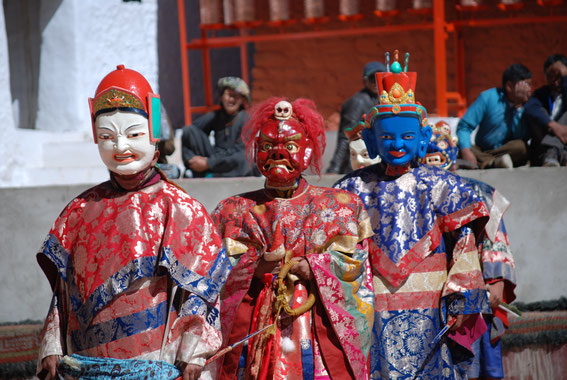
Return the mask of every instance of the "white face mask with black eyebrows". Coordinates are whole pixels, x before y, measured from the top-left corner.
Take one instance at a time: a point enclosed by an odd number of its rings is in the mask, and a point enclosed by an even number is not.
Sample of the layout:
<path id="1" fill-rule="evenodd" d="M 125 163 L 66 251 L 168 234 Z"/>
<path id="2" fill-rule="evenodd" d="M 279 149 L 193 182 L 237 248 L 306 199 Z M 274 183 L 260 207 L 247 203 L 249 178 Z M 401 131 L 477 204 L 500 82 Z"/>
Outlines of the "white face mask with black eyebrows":
<path id="1" fill-rule="evenodd" d="M 362 139 L 352 140 L 349 144 L 350 156 L 350 161 L 352 169 L 355 170 L 381 162 L 380 156 L 376 156 L 373 160 L 369 157 L 366 145 Z"/>
<path id="2" fill-rule="evenodd" d="M 104 163 L 110 171 L 120 175 L 133 175 L 149 167 L 154 159 L 156 150 L 155 145 L 150 142 L 148 119 L 140 114 L 116 110 L 110 113 L 106 113 L 98 116 L 95 122 L 95 131 L 97 138 L 97 143 L 100 155 Z"/>

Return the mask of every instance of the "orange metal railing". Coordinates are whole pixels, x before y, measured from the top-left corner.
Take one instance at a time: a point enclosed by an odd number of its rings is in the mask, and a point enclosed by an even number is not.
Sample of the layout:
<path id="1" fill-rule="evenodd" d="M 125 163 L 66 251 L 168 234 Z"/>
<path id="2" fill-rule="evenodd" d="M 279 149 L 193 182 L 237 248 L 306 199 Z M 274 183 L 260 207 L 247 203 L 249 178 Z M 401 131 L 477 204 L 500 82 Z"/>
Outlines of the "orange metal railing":
<path id="1" fill-rule="evenodd" d="M 240 47 L 241 77 L 249 84 L 247 43 L 316 38 L 325 38 L 422 30 L 432 30 L 435 61 L 436 103 L 438 116 L 448 116 L 449 107 L 456 107 L 457 115 L 462 115 L 466 108 L 464 58 L 464 47 L 462 32 L 465 28 L 492 27 L 496 26 L 541 23 L 556 23 L 567 22 L 567 15 L 560 15 L 505 17 L 508 12 L 503 12 L 503 17 L 486 19 L 446 20 L 446 9 L 445 0 L 433 0 L 431 9 L 419 9 L 415 11 L 432 13 L 432 21 L 428 21 L 409 24 L 395 24 L 367 27 L 359 27 L 352 23 L 345 24 L 340 28 L 320 30 L 316 29 L 298 32 L 285 31 L 285 24 L 281 24 L 277 32 L 265 34 L 252 34 L 248 32 L 261 23 L 260 21 L 250 22 L 242 22 L 223 26 L 239 31 L 237 36 L 219 36 L 209 35 L 210 30 L 221 28 L 218 24 L 206 26 L 201 24 L 201 37 L 187 42 L 185 14 L 185 0 L 178 0 L 179 23 L 185 124 L 191 124 L 192 113 L 200 113 L 209 111 L 219 106 L 213 104 L 209 49 L 232 47 Z M 205 106 L 191 106 L 190 95 L 188 51 L 192 49 L 200 49 L 202 54 L 205 100 Z M 452 33 L 456 56 L 455 61 L 456 91 L 447 91 L 447 41 L 449 33 Z M 544 6 L 562 4 L 562 0 L 538 0 L 539 5 Z M 380 17 L 398 14 L 394 10 L 384 13 L 380 12 Z M 328 17 L 321 17 L 318 22 L 328 21 Z M 457 6 L 457 10 L 462 12 L 465 7 Z M 470 6 L 464 10 L 470 11 Z M 294 20 L 285 20 L 289 23 Z M 317 19 L 310 22 L 316 23 Z"/>

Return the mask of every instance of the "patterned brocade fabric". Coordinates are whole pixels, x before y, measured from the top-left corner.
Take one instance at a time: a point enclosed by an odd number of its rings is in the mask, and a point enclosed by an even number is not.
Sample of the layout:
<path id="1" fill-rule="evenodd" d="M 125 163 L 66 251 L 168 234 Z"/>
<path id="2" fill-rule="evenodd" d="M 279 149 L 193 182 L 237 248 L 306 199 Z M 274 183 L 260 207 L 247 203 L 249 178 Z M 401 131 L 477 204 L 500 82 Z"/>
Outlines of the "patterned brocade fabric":
<path id="1" fill-rule="evenodd" d="M 421 378 L 452 379 L 464 377 L 471 358 L 457 355 L 462 350 L 452 351 L 448 339 L 470 350 L 471 341 L 451 333 L 434 345 L 432 341 L 445 325 L 449 314 L 470 314 L 470 340 L 475 341 L 487 328 L 478 313 L 489 313 L 489 309 L 476 246 L 476 238 L 485 225 L 488 213 L 484 204 L 475 196 L 470 187 L 457 176 L 435 167 L 419 166 L 398 177 L 386 176 L 386 165 L 378 164 L 350 173 L 334 186 L 358 194 L 367 207 L 374 233 L 370 241 L 369 254 L 374 277 L 375 305 L 375 316 L 370 357 L 370 378 L 375 379 L 406 379 Z"/>
<path id="2" fill-rule="evenodd" d="M 235 320 L 251 320 L 253 316 L 242 316 L 242 301 L 249 290 L 259 260 L 291 250 L 293 257 L 306 257 L 313 273 L 310 293 L 316 294 L 317 300 L 314 310 L 320 302 L 324 307 L 325 318 L 330 322 L 330 326 L 319 326 L 321 319 L 315 310 L 294 319 L 291 327 L 277 331 L 273 347 L 277 351 L 281 345 L 281 340 L 291 331 L 304 331 L 305 335 L 296 347 L 301 349 L 298 361 L 288 362 L 287 368 L 274 369 L 273 378 L 300 379 L 307 373 L 315 374 L 315 379 L 322 375 L 332 376 L 331 368 L 321 368 L 329 343 L 320 335 L 314 336 L 313 331 L 332 327 L 337 337 L 346 363 L 331 363 L 344 366 L 347 362 L 354 377 L 361 380 L 367 377 L 367 361 L 373 317 L 373 301 L 371 276 L 367 261 L 367 247 L 366 240 L 372 233 L 367 214 L 361 201 L 357 196 L 340 190 L 311 186 L 302 178 L 292 198 L 277 198 L 268 190 L 264 189 L 228 198 L 220 203 L 212 215 L 226 244 L 228 253 L 234 266 L 225 287 L 221 302 L 221 317 L 225 345 L 233 333 Z M 286 354 L 282 353 L 276 361 L 285 362 Z M 302 281 L 296 281 L 294 286 L 296 294 Z M 346 369 L 342 378 L 350 378 Z M 302 326 L 307 315 L 307 326 Z"/>
<path id="3" fill-rule="evenodd" d="M 510 303 L 516 298 L 514 290 L 516 286 L 516 276 L 515 265 L 504 223 L 503 216 L 510 204 L 506 198 L 491 186 L 483 182 L 470 178 L 463 177 L 463 180 L 470 184 L 476 194 L 485 204 L 489 210 L 490 216 L 489 220 L 477 242 L 478 250 L 485 283 L 503 282 L 503 302 Z M 509 326 L 508 314 L 499 308 L 492 308 L 492 315 L 486 315 L 485 320 L 490 326 L 490 330 L 482 339 L 474 345 L 475 359 L 468 371 L 468 376 L 478 378 L 481 373 L 487 377 L 499 378 L 503 376 L 501 347 L 498 341 Z"/>
<path id="4" fill-rule="evenodd" d="M 516 278 L 515 263 L 512 254 L 504 222 L 503 216 L 510 204 L 508 200 L 494 188 L 487 184 L 471 178 L 463 178 L 463 180 L 469 183 L 475 192 L 488 208 L 490 214 L 490 218 L 483 233 L 478 241 L 480 257 L 483 269 L 484 280 L 499 279 L 507 280 L 505 292 L 507 296 L 505 302 L 510 303 L 515 299 L 514 290 L 516 283 Z"/>
<path id="5" fill-rule="evenodd" d="M 48 355 L 77 354 L 92 357 L 109 357 L 119 359 L 133 359 L 160 360 L 173 363 L 177 360 L 203 365 L 207 356 L 213 354 L 221 345 L 218 296 L 230 270 L 230 263 L 214 226 L 202 205 L 174 185 L 161 179 L 156 183 L 136 191 L 119 192 L 108 181 L 89 189 L 69 203 L 54 224 L 37 258 L 54 289 L 54 297 L 46 323 L 40 359 Z"/>

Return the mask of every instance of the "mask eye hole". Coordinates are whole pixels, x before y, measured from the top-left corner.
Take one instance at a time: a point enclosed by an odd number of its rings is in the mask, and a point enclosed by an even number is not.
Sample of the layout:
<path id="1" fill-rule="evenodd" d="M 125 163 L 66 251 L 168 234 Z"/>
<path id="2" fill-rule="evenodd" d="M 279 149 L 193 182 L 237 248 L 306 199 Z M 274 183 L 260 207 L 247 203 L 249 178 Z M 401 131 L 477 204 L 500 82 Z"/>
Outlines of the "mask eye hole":
<path id="1" fill-rule="evenodd" d="M 128 134 L 128 138 L 138 138 L 143 136 L 146 134 L 143 132 L 136 132 Z"/>
<path id="2" fill-rule="evenodd" d="M 299 151 L 299 149 L 300 149 L 298 145 L 294 143 L 286 143 L 285 145 L 285 149 L 289 152 L 291 153 L 295 153 Z"/>

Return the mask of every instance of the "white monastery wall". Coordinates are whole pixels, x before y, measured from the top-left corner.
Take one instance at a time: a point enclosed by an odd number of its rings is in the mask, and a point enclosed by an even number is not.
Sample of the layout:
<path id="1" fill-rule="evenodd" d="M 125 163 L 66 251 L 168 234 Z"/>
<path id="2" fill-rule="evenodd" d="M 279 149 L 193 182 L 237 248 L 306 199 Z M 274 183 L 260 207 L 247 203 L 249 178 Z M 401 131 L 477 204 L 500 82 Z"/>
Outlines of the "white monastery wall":
<path id="1" fill-rule="evenodd" d="M 91 125 L 87 98 L 92 97 L 100 80 L 119 64 L 139 71 L 148 79 L 154 91 L 158 92 L 157 0 L 145 0 L 141 2 L 127 2 L 112 0 L 85 1 L 79 0 L 42 0 L 39 4 L 39 27 L 41 38 L 37 108 L 37 118 L 34 126 L 15 125 L 13 113 L 10 107 L 0 107 L 0 151 L 5 159 L 0 162 L 0 187 L 37 186 L 59 184 L 94 183 L 107 179 L 106 169 L 101 165 L 96 147 L 92 142 Z M 19 80 L 10 77 L 8 48 L 3 7 L 0 22 L 0 64 L 4 69 L 0 70 L 0 100 L 4 105 L 13 104 L 10 92 L 10 80 Z"/>

